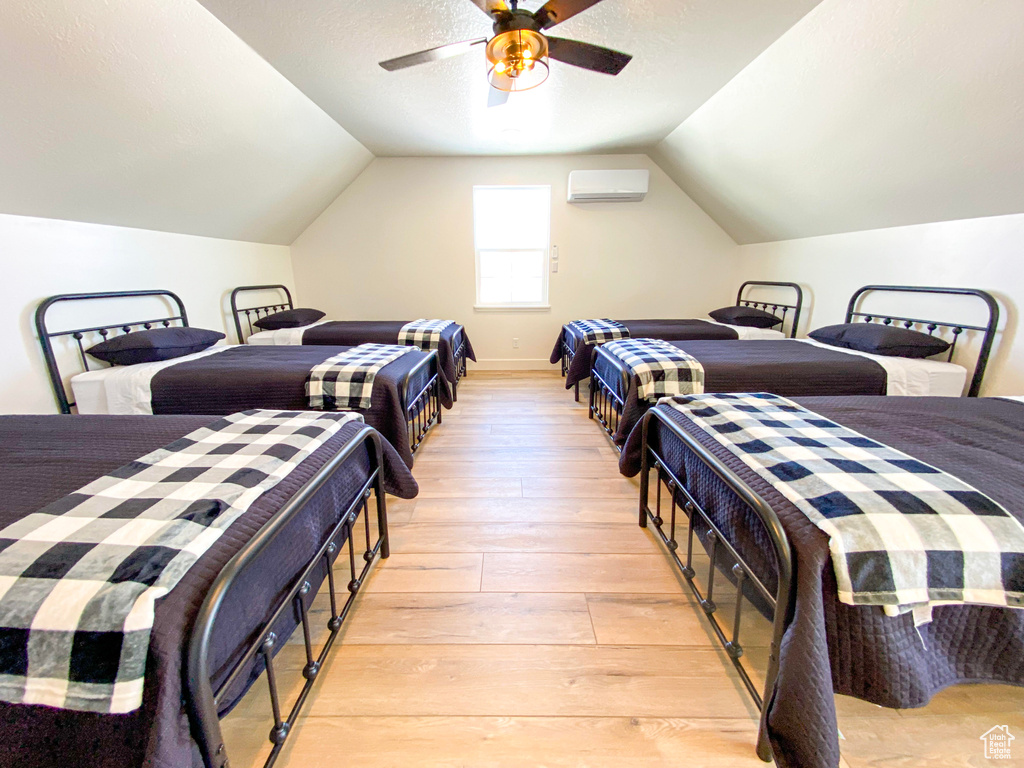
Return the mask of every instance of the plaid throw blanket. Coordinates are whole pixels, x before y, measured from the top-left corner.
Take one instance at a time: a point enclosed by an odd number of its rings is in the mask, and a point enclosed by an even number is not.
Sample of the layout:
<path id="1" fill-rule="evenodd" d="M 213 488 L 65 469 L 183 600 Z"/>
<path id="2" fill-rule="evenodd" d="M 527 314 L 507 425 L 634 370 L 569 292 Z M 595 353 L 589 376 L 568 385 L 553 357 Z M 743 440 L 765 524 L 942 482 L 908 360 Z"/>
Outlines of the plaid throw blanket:
<path id="1" fill-rule="evenodd" d="M 306 393 L 311 408 L 324 411 L 365 410 L 370 408 L 374 380 L 378 371 L 388 364 L 414 350 L 407 346 L 372 344 L 368 343 L 357 346 L 330 358 L 312 368 L 306 380 Z"/>
<path id="2" fill-rule="evenodd" d="M 1024 607 L 1024 527 L 993 500 L 955 477 L 809 411 L 784 398 L 764 393 L 671 398 L 662 401 L 682 412 L 776 488 L 827 535 L 842 603 L 880 605 L 890 614 L 915 608 L 915 617 L 929 615 L 931 604 L 956 603 Z"/>
<path id="3" fill-rule="evenodd" d="M 0 531 L 0 700 L 103 713 L 127 713 L 140 707 L 155 601 L 171 590 L 194 563 L 257 498 L 281 481 L 348 421 L 362 419 L 359 415 L 303 412 L 251 411 L 223 418 L 114 471 Z"/>
<path id="4" fill-rule="evenodd" d="M 451 320 L 427 319 L 417 319 L 406 324 L 399 331 L 397 343 L 403 345 L 417 347 L 423 350 L 435 350 L 439 348 L 442 331 L 455 323 Z"/>
<path id="5" fill-rule="evenodd" d="M 666 396 L 703 393 L 704 389 L 704 369 L 698 360 L 666 341 L 646 338 L 636 338 L 607 343 L 603 348 L 623 361 L 631 373 L 639 379 L 638 396 L 640 400 L 652 400 Z"/>
<path id="6" fill-rule="evenodd" d="M 581 334 L 585 344 L 601 344 L 606 342 L 629 337 L 629 330 L 621 323 L 608 319 L 573 320 L 569 325 Z"/>

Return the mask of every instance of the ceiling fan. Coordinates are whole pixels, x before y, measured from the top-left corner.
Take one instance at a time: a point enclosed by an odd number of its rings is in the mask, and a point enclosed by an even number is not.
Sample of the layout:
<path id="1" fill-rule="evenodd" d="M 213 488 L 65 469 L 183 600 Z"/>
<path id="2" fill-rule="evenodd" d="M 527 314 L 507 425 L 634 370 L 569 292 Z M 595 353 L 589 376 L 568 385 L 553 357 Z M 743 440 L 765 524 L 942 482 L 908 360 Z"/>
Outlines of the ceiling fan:
<path id="1" fill-rule="evenodd" d="M 488 106 L 504 105 L 510 92 L 526 90 L 538 86 L 547 79 L 549 58 L 589 70 L 611 75 L 618 75 L 633 57 L 627 54 L 587 43 L 545 35 L 544 30 L 564 21 L 596 4 L 602 0 L 548 0 L 536 13 L 518 9 L 518 0 L 470 0 L 493 20 L 493 36 L 450 44 L 379 62 L 382 68 L 391 71 L 463 54 L 482 44 L 486 44 L 490 96 Z"/>

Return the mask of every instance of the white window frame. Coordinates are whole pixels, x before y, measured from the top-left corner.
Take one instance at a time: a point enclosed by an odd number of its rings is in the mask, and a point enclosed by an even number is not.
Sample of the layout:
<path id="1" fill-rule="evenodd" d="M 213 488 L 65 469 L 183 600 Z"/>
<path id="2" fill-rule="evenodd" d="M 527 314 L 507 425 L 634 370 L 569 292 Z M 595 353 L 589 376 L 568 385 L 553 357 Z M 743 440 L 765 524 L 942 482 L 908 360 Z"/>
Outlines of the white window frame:
<path id="1" fill-rule="evenodd" d="M 498 189 L 519 190 L 526 189 L 545 190 L 548 195 L 548 204 L 545 208 L 547 215 L 547 241 L 543 248 L 493 248 L 481 249 L 476 247 L 475 210 L 474 206 L 474 241 L 476 284 L 476 302 L 474 307 L 475 311 L 550 311 L 549 294 L 549 284 L 551 241 L 551 185 L 474 185 L 473 190 L 482 189 Z M 532 253 L 538 251 L 542 251 L 542 296 L 540 302 L 489 303 L 481 301 L 481 252 L 496 251 L 507 253 Z M 473 203 L 475 207 L 475 194 Z"/>

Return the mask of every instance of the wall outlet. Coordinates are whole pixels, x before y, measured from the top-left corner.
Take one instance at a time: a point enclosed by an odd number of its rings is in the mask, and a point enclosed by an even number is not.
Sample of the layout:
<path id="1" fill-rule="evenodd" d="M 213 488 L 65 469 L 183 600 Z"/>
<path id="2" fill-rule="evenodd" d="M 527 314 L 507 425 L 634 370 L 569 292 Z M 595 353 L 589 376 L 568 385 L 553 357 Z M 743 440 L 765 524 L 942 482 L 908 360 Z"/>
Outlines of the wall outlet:
<path id="1" fill-rule="evenodd" d="M 514 349 L 518 349 L 519 347 L 519 340 L 518 336 L 513 338 L 513 343 L 512 345 Z"/>

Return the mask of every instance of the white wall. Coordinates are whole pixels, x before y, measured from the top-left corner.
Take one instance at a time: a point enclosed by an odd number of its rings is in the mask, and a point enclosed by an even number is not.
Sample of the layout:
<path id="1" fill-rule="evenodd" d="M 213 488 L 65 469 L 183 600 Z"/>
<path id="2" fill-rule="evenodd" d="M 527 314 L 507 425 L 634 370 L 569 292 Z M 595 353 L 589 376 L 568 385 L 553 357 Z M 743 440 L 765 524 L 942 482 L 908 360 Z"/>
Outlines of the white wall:
<path id="1" fill-rule="evenodd" d="M 0 306 L 0 359 L 4 360 L 0 382 L 0 413 L 49 413 L 57 411 L 34 330 L 34 310 L 42 298 L 59 293 L 163 288 L 176 292 L 183 299 L 192 325 L 226 332 L 231 340 L 234 332 L 228 330 L 227 293 L 238 284 L 293 282 L 288 247 L 155 232 L 144 230 L 0 214 L 0 257 L 4 276 Z M 167 316 L 165 306 L 152 300 L 121 300 L 69 306 L 53 311 L 54 330 Z"/>
<path id="2" fill-rule="evenodd" d="M 953 221 L 739 246 L 737 268 L 743 279 L 772 279 L 797 281 L 810 289 L 805 300 L 806 319 L 800 323 L 804 330 L 842 322 L 848 300 L 856 289 L 866 284 L 932 285 L 983 288 L 994 294 L 1001 303 L 1001 329 L 983 388 L 983 395 L 1024 394 L 1024 348 L 1014 344 L 1020 309 L 1024 304 L 1024 214 Z M 868 311 L 904 313 L 928 319 L 975 323 L 983 319 L 974 302 L 956 298 L 889 296 L 875 295 Z"/>
<path id="3" fill-rule="evenodd" d="M 558 330 L 562 323 L 580 317 L 695 317 L 733 300 L 735 243 L 645 155 L 508 158 L 378 158 L 291 246 L 300 304 L 320 308 L 334 318 L 405 319 L 425 316 L 452 318 L 466 325 L 481 364 L 497 368 L 545 367 Z M 552 243 L 560 248 L 560 270 L 550 276 L 550 312 L 475 312 L 475 259 L 472 217 L 472 186 L 491 184 L 550 184 L 552 188 Z M 651 173 L 650 193 L 642 203 L 570 205 L 565 202 L 567 178 L 571 169 L 648 168 Z M 519 337 L 520 347 L 513 349 L 513 337 Z"/>

